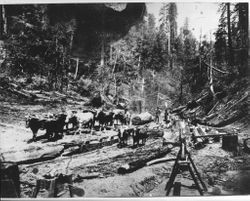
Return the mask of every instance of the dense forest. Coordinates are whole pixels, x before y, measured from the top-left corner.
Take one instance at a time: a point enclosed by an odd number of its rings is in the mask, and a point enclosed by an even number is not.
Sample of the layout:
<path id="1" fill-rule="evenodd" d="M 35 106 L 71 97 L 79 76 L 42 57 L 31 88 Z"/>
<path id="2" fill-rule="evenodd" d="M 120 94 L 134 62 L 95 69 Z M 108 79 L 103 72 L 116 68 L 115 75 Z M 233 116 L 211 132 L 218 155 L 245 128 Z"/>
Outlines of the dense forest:
<path id="1" fill-rule="evenodd" d="M 145 3 L 137 4 L 102 4 L 94 5 L 90 4 L 78 6 L 74 5 L 1 5 L 1 79 L 8 79 L 17 82 L 23 87 L 29 89 L 55 90 L 65 93 L 69 91 L 75 91 L 84 96 L 93 96 L 97 91 L 110 99 L 114 104 L 127 99 L 142 100 L 143 109 L 150 110 L 158 106 L 162 107 L 168 99 L 180 105 L 191 100 L 204 90 L 209 91 L 213 100 L 211 106 L 218 98 L 222 98 L 229 93 L 233 93 L 243 86 L 247 86 L 248 66 L 248 3 L 221 3 L 218 11 L 221 15 L 219 25 L 216 31 L 207 36 L 201 34 L 199 39 L 195 38 L 190 27 L 191 22 L 187 17 L 184 24 L 177 31 L 177 20 L 178 12 L 176 3 L 163 3 L 159 14 L 160 18 L 158 22 L 153 14 L 147 13 Z M 215 35 L 215 42 L 211 38 L 211 34 Z"/>

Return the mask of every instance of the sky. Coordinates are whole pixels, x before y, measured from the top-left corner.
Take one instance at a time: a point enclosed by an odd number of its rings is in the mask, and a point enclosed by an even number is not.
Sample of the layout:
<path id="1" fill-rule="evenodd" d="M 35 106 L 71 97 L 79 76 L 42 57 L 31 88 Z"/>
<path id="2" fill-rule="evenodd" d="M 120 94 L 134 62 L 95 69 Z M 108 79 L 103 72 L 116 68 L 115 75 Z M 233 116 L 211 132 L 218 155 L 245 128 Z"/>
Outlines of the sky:
<path id="1" fill-rule="evenodd" d="M 197 3 L 189 2 L 183 3 L 177 2 L 177 14 L 178 12 L 177 19 L 178 33 L 181 26 L 183 26 L 185 18 L 188 17 L 189 19 L 189 29 L 191 29 L 194 36 L 198 39 L 200 38 L 200 34 L 202 30 L 202 36 L 206 35 L 208 40 L 210 39 L 210 30 L 211 32 L 211 39 L 214 40 L 214 36 L 213 34 L 216 30 L 218 26 L 220 14 L 216 11 L 218 11 L 218 3 L 210 3 L 206 2 L 202 3 Z M 159 14 L 160 8 L 162 5 L 162 3 L 147 3 L 147 9 L 148 13 L 152 13 L 156 17 L 156 21 L 160 20 L 159 19 Z"/>

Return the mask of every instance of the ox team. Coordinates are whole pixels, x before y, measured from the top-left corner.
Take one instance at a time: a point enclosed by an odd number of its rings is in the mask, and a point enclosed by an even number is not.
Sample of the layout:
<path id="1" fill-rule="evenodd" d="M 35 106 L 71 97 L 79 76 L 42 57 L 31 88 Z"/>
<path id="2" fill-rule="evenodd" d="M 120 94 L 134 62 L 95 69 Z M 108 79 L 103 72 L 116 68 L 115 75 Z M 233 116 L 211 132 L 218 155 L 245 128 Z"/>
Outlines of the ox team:
<path id="1" fill-rule="evenodd" d="M 48 139 L 58 139 L 62 138 L 64 133 L 72 130 L 76 133 L 81 133 L 81 129 L 87 128 L 93 130 L 95 129 L 95 125 L 97 124 L 100 130 L 103 130 L 108 127 L 113 127 L 116 123 L 116 125 L 120 124 L 121 126 L 117 128 L 119 140 L 119 145 L 128 145 L 128 138 L 131 136 L 133 139 L 133 145 L 140 145 L 140 139 L 142 144 L 145 144 L 147 136 L 143 129 L 139 127 L 131 126 L 131 113 L 126 109 L 115 109 L 111 111 L 106 111 L 102 109 L 98 109 L 96 110 L 90 110 L 76 111 L 70 110 L 56 115 L 52 114 L 48 114 L 44 117 L 40 118 L 36 116 L 30 116 L 30 115 L 26 117 L 26 127 L 31 129 L 33 136 L 32 140 L 35 141 L 37 140 L 37 134 L 39 130 L 46 130 L 44 137 Z"/>

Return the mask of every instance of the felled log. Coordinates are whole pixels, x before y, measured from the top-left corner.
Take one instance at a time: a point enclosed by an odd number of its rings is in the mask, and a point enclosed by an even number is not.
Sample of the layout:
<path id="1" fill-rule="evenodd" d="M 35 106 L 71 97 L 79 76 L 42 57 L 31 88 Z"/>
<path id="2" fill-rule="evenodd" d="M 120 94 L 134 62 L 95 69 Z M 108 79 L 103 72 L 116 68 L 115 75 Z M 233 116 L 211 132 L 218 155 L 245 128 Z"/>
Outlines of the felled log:
<path id="1" fill-rule="evenodd" d="M 132 162 L 125 164 L 118 168 L 118 172 L 119 174 L 123 174 L 130 173 L 139 169 L 147 165 L 147 162 L 157 158 L 159 158 L 163 157 L 170 152 L 170 149 L 167 147 L 160 147 L 156 153 L 149 153 L 141 158 L 137 159 Z"/>
<path id="2" fill-rule="evenodd" d="M 18 90 L 14 88 L 7 88 L 8 92 L 9 90 L 10 92 L 23 97 L 28 99 L 32 99 L 36 97 L 35 95 L 33 96 L 20 90 Z"/>
<path id="3" fill-rule="evenodd" d="M 55 91 L 54 94 L 57 94 L 55 95 L 59 96 L 63 98 L 66 98 L 68 96 L 57 91 Z"/>
<path id="4" fill-rule="evenodd" d="M 80 101 L 76 101 L 67 99 L 67 103 L 74 105 L 85 105 L 85 102 L 81 101 L 80 103 Z"/>
<path id="5" fill-rule="evenodd" d="M 42 92 L 42 90 L 27 90 L 23 89 L 23 91 L 24 91 L 31 94 L 41 94 Z"/>
<path id="6" fill-rule="evenodd" d="M 73 146 L 64 151 L 65 152 L 61 155 L 63 156 L 67 156 L 81 152 L 80 151 L 80 147 L 78 145 L 74 145 L 76 146 Z"/>
<path id="7" fill-rule="evenodd" d="M 155 129 L 148 129 L 147 131 L 147 135 L 153 137 L 163 137 L 164 133 L 162 129 L 157 129 L 153 128 Z"/>
<path id="8" fill-rule="evenodd" d="M 219 115 L 217 113 L 213 113 L 203 118 L 202 121 L 205 122 L 210 120 Z"/>
<path id="9" fill-rule="evenodd" d="M 137 115 L 133 117 L 132 118 L 132 124 L 135 125 L 142 125 L 150 122 L 153 121 L 153 117 L 150 113 L 146 112 L 144 113 L 142 113 Z"/>
<path id="10" fill-rule="evenodd" d="M 85 179 L 92 179 L 100 177 L 102 175 L 99 173 L 90 173 L 92 174 L 82 175 L 77 174 L 76 178 L 73 179 L 73 182 L 80 182 Z"/>
<path id="11" fill-rule="evenodd" d="M 198 133 L 197 127 L 194 127 L 193 129 L 192 136 L 194 143 L 195 147 L 198 148 L 205 146 L 204 145 L 204 140 L 203 139 L 198 137 L 199 135 L 200 137 L 199 131 Z"/>
<path id="12" fill-rule="evenodd" d="M 216 103 L 207 114 L 207 115 L 211 115 L 215 108 L 218 106 L 219 102 L 220 101 L 216 102 Z"/>
<path id="13" fill-rule="evenodd" d="M 207 92 L 206 92 L 204 93 L 203 93 L 201 97 L 196 100 L 196 101 L 198 104 L 204 100 L 206 97 L 207 99 L 207 96 L 211 95 Z"/>
<path id="14" fill-rule="evenodd" d="M 173 161 L 177 159 L 175 158 L 158 158 L 160 159 L 155 159 L 146 163 L 147 167 L 148 166 L 155 164 L 162 163 L 162 162 Z"/>
<path id="15" fill-rule="evenodd" d="M 40 99 L 51 100 L 51 98 L 47 96 L 40 94 L 36 94 L 36 97 Z"/>
<path id="16" fill-rule="evenodd" d="M 202 135 L 192 136 L 195 138 L 210 138 L 219 137 L 231 135 L 231 134 L 224 133 L 221 133 L 217 134 L 206 135 Z"/>
<path id="17" fill-rule="evenodd" d="M 182 110 L 186 108 L 186 106 L 181 106 L 172 110 L 172 113 L 178 113 L 182 111 Z"/>
<path id="18" fill-rule="evenodd" d="M 2 153 L 2 155 L 6 161 L 16 162 L 18 164 L 27 164 L 42 161 L 51 159 L 55 158 L 61 154 L 63 152 L 64 148 L 64 147 L 60 145 L 55 145 L 57 146 L 49 146 L 37 147 L 31 146 L 24 150 L 13 151 L 7 152 Z"/>

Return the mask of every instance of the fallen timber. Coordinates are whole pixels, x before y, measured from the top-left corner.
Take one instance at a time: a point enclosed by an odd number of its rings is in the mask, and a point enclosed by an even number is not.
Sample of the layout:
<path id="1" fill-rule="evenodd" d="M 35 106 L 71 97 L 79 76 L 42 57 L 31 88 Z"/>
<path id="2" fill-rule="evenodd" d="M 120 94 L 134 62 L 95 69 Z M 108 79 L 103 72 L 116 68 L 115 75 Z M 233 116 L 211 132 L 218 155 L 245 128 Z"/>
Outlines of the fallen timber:
<path id="1" fill-rule="evenodd" d="M 67 140 L 67 139 L 58 140 L 58 142 L 54 143 L 44 144 L 37 146 L 30 145 L 24 149 L 18 150 L 14 150 L 6 152 L 1 153 L 5 161 L 15 162 L 18 164 L 29 164 L 53 159 L 62 156 L 77 154 L 94 150 L 99 149 L 105 146 L 110 146 L 118 142 L 117 132 L 112 132 L 113 134 L 106 136 L 91 136 L 85 137 L 78 139 Z"/>
<path id="2" fill-rule="evenodd" d="M 0 82 L 0 89 L 6 90 L 11 93 L 26 99 L 37 102 L 52 102 L 56 103 L 65 102 L 73 104 L 81 105 L 87 101 L 89 100 L 87 99 L 82 97 L 78 94 L 71 91 L 66 94 L 63 94 L 57 91 L 47 92 L 48 91 L 38 90 L 29 90 L 23 89 L 23 87 L 14 83 L 11 83 L 11 79 L 7 79 Z"/>
<path id="3" fill-rule="evenodd" d="M 119 174 L 123 174 L 130 173 L 139 169 L 145 166 L 147 166 L 147 162 L 152 161 L 154 159 L 161 158 L 163 157 L 171 151 L 172 150 L 168 147 L 161 147 L 157 149 L 150 153 L 149 151 L 146 156 L 140 157 L 140 156 L 138 157 L 139 159 L 134 160 L 131 162 L 125 164 L 118 168 L 118 172 Z"/>
<path id="4" fill-rule="evenodd" d="M 234 134 L 226 133 L 220 133 L 220 134 L 206 135 L 197 135 L 192 137 L 195 138 L 207 138 L 211 137 L 212 138 L 217 137 L 230 136 Z"/>

